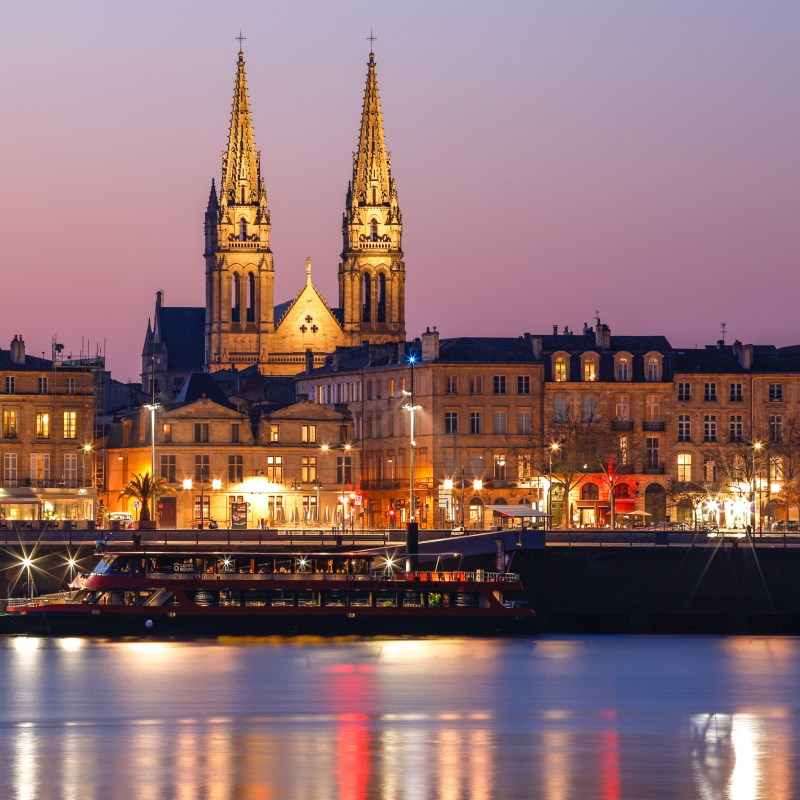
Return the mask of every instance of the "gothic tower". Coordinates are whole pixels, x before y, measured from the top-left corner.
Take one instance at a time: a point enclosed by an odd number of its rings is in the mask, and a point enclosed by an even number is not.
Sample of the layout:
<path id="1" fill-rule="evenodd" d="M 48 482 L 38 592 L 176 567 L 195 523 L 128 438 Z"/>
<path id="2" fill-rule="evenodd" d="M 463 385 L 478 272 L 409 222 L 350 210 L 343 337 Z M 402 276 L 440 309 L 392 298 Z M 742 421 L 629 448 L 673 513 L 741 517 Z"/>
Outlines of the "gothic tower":
<path id="1" fill-rule="evenodd" d="M 357 344 L 364 340 L 379 342 L 405 339 L 405 268 L 401 246 L 402 224 L 395 183 L 391 173 L 391 155 L 386 149 L 375 67 L 374 53 L 370 52 L 358 149 L 353 155 L 353 176 L 348 186 L 343 224 L 343 249 L 339 271 L 339 296 L 344 332 L 349 344 Z"/>
<path id="2" fill-rule="evenodd" d="M 205 341 L 205 368 L 212 372 L 232 366 L 242 368 L 255 364 L 264 372 L 267 360 L 269 336 L 274 333 L 274 268 L 270 242 L 270 219 L 264 182 L 261 173 L 260 152 L 256 151 L 246 82 L 244 55 L 239 51 L 238 62 L 227 150 L 223 155 L 219 199 L 213 179 L 205 220 L 206 304 Z"/>

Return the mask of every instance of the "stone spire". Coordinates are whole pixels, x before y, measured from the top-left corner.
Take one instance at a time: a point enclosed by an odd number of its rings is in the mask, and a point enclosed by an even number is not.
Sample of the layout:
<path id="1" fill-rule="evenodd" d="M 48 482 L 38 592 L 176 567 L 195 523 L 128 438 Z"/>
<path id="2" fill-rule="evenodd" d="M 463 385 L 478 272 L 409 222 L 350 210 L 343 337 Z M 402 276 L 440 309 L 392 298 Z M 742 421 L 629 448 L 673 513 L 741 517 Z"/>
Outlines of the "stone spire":
<path id="1" fill-rule="evenodd" d="M 370 52 L 357 152 L 353 153 L 352 177 L 347 190 L 345 211 L 343 217 L 343 248 L 339 276 L 339 295 L 344 331 L 354 345 L 365 340 L 376 342 L 402 340 L 405 335 L 404 308 L 405 270 L 401 243 L 402 223 L 395 184 L 391 174 L 391 157 L 386 148 L 375 66 L 374 53 Z"/>
<path id="2" fill-rule="evenodd" d="M 235 85 L 227 151 L 223 156 L 220 190 L 220 200 L 223 206 L 230 204 L 259 204 L 266 211 L 266 193 L 260 170 L 260 152 L 256 151 L 247 87 L 243 52 L 239 51 L 238 56 L 237 75 Z"/>

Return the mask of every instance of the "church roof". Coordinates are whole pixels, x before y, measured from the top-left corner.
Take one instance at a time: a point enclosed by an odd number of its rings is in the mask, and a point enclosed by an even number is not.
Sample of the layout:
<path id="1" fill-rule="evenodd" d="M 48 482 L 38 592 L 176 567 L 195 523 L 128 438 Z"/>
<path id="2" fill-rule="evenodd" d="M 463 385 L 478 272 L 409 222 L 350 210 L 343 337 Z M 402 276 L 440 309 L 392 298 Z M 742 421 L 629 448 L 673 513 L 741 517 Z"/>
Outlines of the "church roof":
<path id="1" fill-rule="evenodd" d="M 168 358 L 167 368 L 173 370 L 199 370 L 203 368 L 205 353 L 204 339 L 205 331 L 205 308 L 183 307 L 168 307 L 162 306 L 157 310 L 156 329 L 159 341 L 165 345 Z"/>
<path id="2" fill-rule="evenodd" d="M 175 399 L 175 403 L 191 403 L 203 398 L 206 398 L 220 405 L 233 408 L 222 389 L 210 374 L 199 372 L 193 372 L 188 379 Z"/>

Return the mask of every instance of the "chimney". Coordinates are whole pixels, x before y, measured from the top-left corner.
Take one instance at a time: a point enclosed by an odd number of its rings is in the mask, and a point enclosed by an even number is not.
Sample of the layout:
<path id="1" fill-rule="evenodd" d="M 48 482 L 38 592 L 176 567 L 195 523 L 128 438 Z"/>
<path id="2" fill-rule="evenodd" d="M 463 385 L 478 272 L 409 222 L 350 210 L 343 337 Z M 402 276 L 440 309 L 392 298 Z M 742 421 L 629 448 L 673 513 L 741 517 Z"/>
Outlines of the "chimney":
<path id="1" fill-rule="evenodd" d="M 428 329 L 422 334 L 421 341 L 421 361 L 428 362 L 438 359 L 439 355 L 439 340 L 440 336 L 434 325 L 433 330 Z"/>
<path id="2" fill-rule="evenodd" d="M 717 350 L 721 351 L 724 347 L 724 340 L 722 339 L 718 339 L 716 344 Z"/>
<path id="3" fill-rule="evenodd" d="M 15 365 L 25 365 L 25 346 L 21 335 L 16 335 L 12 341 L 10 347 L 10 353 L 11 363 Z"/>
<path id="4" fill-rule="evenodd" d="M 555 324 L 553 326 L 553 336 L 557 336 L 558 334 L 558 326 L 559 325 Z"/>
<path id="5" fill-rule="evenodd" d="M 610 349 L 610 327 L 598 320 L 595 331 L 595 335 L 596 347 L 601 350 L 606 350 Z"/>
<path id="6" fill-rule="evenodd" d="M 314 367 L 313 350 L 309 348 L 305 350 L 305 373 L 311 373 Z"/>
<path id="7" fill-rule="evenodd" d="M 739 356 L 739 363 L 742 368 L 748 370 L 752 369 L 753 361 L 753 346 L 751 343 L 746 345 L 741 345 Z"/>

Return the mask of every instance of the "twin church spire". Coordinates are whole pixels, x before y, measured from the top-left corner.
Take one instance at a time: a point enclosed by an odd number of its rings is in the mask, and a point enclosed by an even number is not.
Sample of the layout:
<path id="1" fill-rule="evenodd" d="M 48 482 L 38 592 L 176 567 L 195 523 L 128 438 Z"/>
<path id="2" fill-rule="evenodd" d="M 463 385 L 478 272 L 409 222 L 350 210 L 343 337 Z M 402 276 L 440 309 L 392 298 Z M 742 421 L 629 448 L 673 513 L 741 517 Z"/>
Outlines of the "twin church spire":
<path id="1" fill-rule="evenodd" d="M 321 354 L 344 345 L 402 339 L 405 335 L 403 316 L 404 269 L 400 247 L 401 224 L 396 189 L 391 174 L 390 153 L 386 150 L 373 53 L 370 53 L 358 149 L 353 155 L 353 176 L 348 188 L 343 227 L 344 243 L 339 274 L 340 309 L 329 309 L 313 288 L 308 275 L 306 283 L 329 317 L 307 313 L 296 331 L 289 329 L 288 312 L 300 299 L 274 307 L 274 267 L 270 243 L 270 217 L 259 152 L 256 148 L 243 53 L 239 51 L 227 149 L 223 154 L 221 177 L 218 190 L 213 180 L 205 220 L 206 298 L 206 370 L 256 365 L 263 374 L 292 374 L 302 369 L 308 350 Z M 304 298 L 304 303 L 314 305 L 313 298 Z"/>

